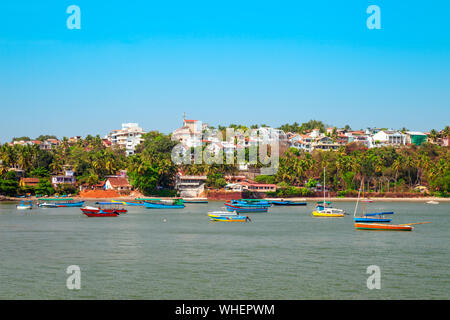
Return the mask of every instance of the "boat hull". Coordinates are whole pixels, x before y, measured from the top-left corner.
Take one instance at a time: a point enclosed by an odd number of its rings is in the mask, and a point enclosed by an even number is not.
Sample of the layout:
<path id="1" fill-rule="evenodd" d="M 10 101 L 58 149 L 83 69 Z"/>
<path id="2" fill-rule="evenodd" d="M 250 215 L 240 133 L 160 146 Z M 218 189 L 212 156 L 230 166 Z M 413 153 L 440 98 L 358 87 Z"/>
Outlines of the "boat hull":
<path id="1" fill-rule="evenodd" d="M 112 203 L 125 205 L 128 206 L 144 206 L 144 204 L 142 203 L 130 202 L 114 200 L 111 200 Z"/>
<path id="2" fill-rule="evenodd" d="M 278 206 L 306 206 L 307 204 L 307 202 L 301 202 L 283 201 L 271 201 L 271 204 Z"/>
<path id="3" fill-rule="evenodd" d="M 380 218 L 362 217 L 355 217 L 354 220 L 355 222 L 368 223 L 386 222 L 391 222 L 392 220 L 393 219 L 385 218 Z"/>
<path id="4" fill-rule="evenodd" d="M 80 202 L 66 203 L 59 203 L 55 205 L 58 207 L 82 207 L 85 202 L 86 201 L 78 201 Z"/>
<path id="5" fill-rule="evenodd" d="M 32 206 L 22 206 L 18 205 L 17 207 L 16 205 L 17 210 L 28 210 L 32 209 Z"/>
<path id="6" fill-rule="evenodd" d="M 184 203 L 195 204 L 207 204 L 208 202 L 209 201 L 198 200 L 200 201 L 190 200 L 183 200 Z"/>
<path id="7" fill-rule="evenodd" d="M 355 223 L 355 228 L 359 230 L 364 230 L 385 231 L 412 231 L 414 227 L 407 225 L 395 225 L 387 224 L 367 223 Z"/>
<path id="8" fill-rule="evenodd" d="M 154 203 L 145 202 L 144 205 L 147 209 L 182 209 L 186 206 L 182 205 L 174 205 Z"/>
<path id="9" fill-rule="evenodd" d="M 234 215 L 218 215 L 208 214 L 208 215 L 213 221 L 228 222 L 247 222 L 248 218 L 246 216 Z"/>
<path id="10" fill-rule="evenodd" d="M 231 203 L 227 202 L 230 204 L 239 207 L 259 208 L 267 208 L 271 206 L 272 205 L 268 202 L 262 203 L 250 203 L 239 201 L 231 201 Z"/>
<path id="11" fill-rule="evenodd" d="M 312 214 L 313 216 L 318 217 L 344 217 L 345 215 L 345 213 L 328 213 L 317 211 L 313 211 Z"/>
<path id="12" fill-rule="evenodd" d="M 262 212 L 266 212 L 268 211 L 268 207 L 257 207 L 237 206 L 225 203 L 225 207 L 227 211 L 232 212 L 243 213 Z"/>
<path id="13" fill-rule="evenodd" d="M 83 210 L 83 214 L 84 214 L 88 217 L 116 217 L 120 214 L 114 213 L 101 213 L 85 212 Z"/>

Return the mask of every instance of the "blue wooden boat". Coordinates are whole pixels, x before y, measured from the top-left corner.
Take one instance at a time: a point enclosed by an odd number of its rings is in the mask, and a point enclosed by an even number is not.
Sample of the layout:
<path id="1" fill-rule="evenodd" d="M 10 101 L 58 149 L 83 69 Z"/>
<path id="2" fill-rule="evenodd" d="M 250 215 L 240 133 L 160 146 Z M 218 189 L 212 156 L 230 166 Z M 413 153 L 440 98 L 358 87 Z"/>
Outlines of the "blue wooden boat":
<path id="1" fill-rule="evenodd" d="M 52 208 L 63 207 L 82 207 L 85 202 L 86 201 L 74 201 L 73 199 L 67 198 L 63 199 L 59 198 L 50 199 L 52 198 L 41 198 L 37 200 L 44 201 L 46 202 L 42 203 L 39 203 L 38 206 L 41 207 L 48 207 Z"/>
<path id="2" fill-rule="evenodd" d="M 230 202 L 227 201 L 227 202 L 233 205 L 241 207 L 256 208 L 262 208 L 260 207 L 267 208 L 271 206 L 272 205 L 268 202 L 264 203 L 263 202 L 259 203 L 249 203 L 237 200 L 233 200 Z"/>
<path id="3" fill-rule="evenodd" d="M 229 203 L 225 203 L 225 207 L 227 211 L 231 212 L 242 213 L 261 212 L 266 212 L 268 211 L 268 207 L 258 206 L 253 207 L 236 205 Z"/>
<path id="4" fill-rule="evenodd" d="M 144 202 L 144 206 L 148 209 L 181 209 L 185 207 L 182 200 L 178 200 L 172 201 L 172 204 L 170 201 L 166 201 L 160 200 L 162 201 L 146 201 Z"/>
<path id="5" fill-rule="evenodd" d="M 231 200 L 231 203 L 239 205 L 249 205 L 270 206 L 271 204 L 269 201 L 260 199 L 239 199 L 237 200 Z"/>
<path id="6" fill-rule="evenodd" d="M 373 223 L 382 222 L 390 222 L 393 220 L 389 218 L 385 218 L 384 215 L 391 215 L 395 213 L 393 212 L 381 212 L 379 213 L 368 213 L 362 216 L 358 217 L 355 216 L 354 219 L 355 222 Z"/>
<path id="7" fill-rule="evenodd" d="M 208 213 L 208 215 L 212 221 L 231 222 L 248 222 L 252 220 L 247 216 L 238 215 L 238 214 L 234 212 L 232 213 L 228 212 L 216 211 L 217 212 L 212 212 Z"/>
<path id="8" fill-rule="evenodd" d="M 274 200 L 276 201 L 271 201 L 271 204 L 281 206 L 303 206 L 307 205 L 307 202 L 303 202 L 289 201 L 288 200 L 284 201 L 278 201 Z"/>
<path id="9" fill-rule="evenodd" d="M 144 206 L 144 203 L 140 202 L 133 202 L 123 201 L 115 200 L 111 200 L 112 203 L 116 204 L 120 204 L 128 206 Z"/>

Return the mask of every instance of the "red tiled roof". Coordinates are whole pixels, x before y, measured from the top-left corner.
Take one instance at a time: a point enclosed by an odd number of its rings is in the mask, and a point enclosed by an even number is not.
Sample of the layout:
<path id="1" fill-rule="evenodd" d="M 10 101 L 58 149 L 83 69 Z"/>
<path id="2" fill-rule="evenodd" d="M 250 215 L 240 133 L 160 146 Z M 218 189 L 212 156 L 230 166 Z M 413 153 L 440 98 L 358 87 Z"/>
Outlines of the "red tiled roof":
<path id="1" fill-rule="evenodd" d="M 27 183 L 39 183 L 40 179 L 38 178 L 22 178 L 22 182 Z"/>
<path id="2" fill-rule="evenodd" d="M 184 122 L 196 122 L 199 120 L 186 120 L 185 118 Z"/>
<path id="3" fill-rule="evenodd" d="M 110 183 L 112 187 L 130 187 L 130 185 L 127 179 L 122 177 L 110 177 L 112 178 L 108 178 L 108 180 Z"/>

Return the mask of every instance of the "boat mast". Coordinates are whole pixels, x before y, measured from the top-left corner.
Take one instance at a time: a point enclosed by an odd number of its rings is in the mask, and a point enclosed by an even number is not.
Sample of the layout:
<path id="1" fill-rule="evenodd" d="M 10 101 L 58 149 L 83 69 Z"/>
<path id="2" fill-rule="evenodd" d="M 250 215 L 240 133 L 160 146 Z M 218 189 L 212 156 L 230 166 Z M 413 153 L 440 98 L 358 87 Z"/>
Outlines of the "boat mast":
<path id="1" fill-rule="evenodd" d="M 362 188 L 363 183 L 361 180 L 361 185 L 359 189 L 358 194 L 357 202 L 355 206 L 354 215 L 355 218 L 356 216 L 356 214 L 359 202 L 361 190 Z"/>
<path id="2" fill-rule="evenodd" d="M 362 192 L 363 198 L 363 216 L 365 216 L 365 203 L 364 199 L 365 201 L 364 194 L 364 185 L 363 183 L 363 188 Z M 364 176 L 363 179 L 364 181 Z"/>
<path id="3" fill-rule="evenodd" d="M 323 205 L 325 209 L 325 166 L 324 169 L 324 177 L 323 192 Z"/>

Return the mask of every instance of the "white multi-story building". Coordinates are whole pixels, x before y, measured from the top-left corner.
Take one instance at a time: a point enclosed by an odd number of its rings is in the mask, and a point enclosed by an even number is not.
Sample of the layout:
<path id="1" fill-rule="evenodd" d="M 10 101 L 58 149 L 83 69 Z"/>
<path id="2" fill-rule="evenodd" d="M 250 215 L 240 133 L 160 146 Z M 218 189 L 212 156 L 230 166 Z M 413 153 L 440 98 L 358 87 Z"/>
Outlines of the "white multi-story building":
<path id="1" fill-rule="evenodd" d="M 372 136 L 371 139 L 374 147 L 375 146 L 396 146 L 405 145 L 406 141 L 406 135 L 403 134 L 399 132 L 392 130 L 381 130 Z"/>
<path id="2" fill-rule="evenodd" d="M 136 146 L 140 144 L 143 140 L 142 136 L 146 133 L 143 129 L 139 127 L 137 123 L 122 123 L 122 130 L 115 130 L 111 131 L 107 138 L 111 143 L 112 146 L 118 146 L 125 149 L 127 155 L 133 155 L 135 151 Z"/>

